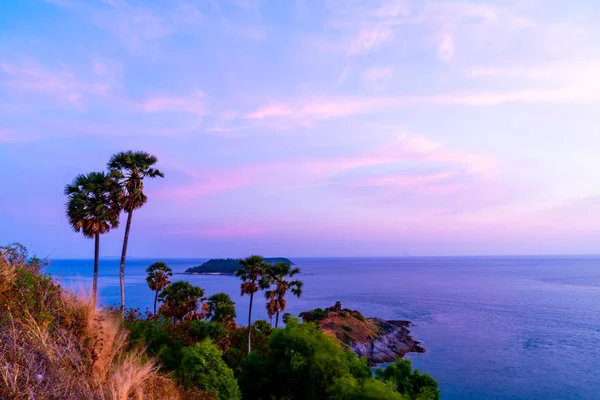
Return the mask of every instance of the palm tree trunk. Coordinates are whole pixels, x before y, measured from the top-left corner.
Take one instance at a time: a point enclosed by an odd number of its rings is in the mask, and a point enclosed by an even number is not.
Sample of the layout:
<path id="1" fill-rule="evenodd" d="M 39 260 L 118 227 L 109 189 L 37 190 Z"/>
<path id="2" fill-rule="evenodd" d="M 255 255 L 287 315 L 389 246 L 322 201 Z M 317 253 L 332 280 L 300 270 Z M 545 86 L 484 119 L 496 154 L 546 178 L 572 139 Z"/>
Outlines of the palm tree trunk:
<path id="1" fill-rule="evenodd" d="M 100 241 L 99 243 L 100 236 L 97 232 L 95 235 L 95 243 L 94 264 L 93 281 L 92 296 L 91 300 L 93 308 L 95 309 L 97 296 L 98 269 L 99 263 L 99 253 Z"/>
<path id="2" fill-rule="evenodd" d="M 123 245 L 121 258 L 120 265 L 120 279 L 121 301 L 121 314 L 124 314 L 125 306 L 125 297 L 124 280 L 124 276 L 125 264 L 129 235 L 132 218 L 132 211 L 129 211 L 128 214 Z"/>
<path id="3" fill-rule="evenodd" d="M 156 306 L 157 302 L 158 290 L 155 291 L 154 307 L 154 314 L 156 317 Z"/>
<path id="4" fill-rule="evenodd" d="M 279 311 L 277 311 L 276 314 L 276 319 L 275 328 L 278 328 L 279 316 Z"/>
<path id="5" fill-rule="evenodd" d="M 250 296 L 249 316 L 248 319 L 248 354 L 250 354 L 251 350 L 251 326 L 252 328 L 251 321 L 251 315 L 252 311 L 253 297 L 254 293 L 251 293 Z"/>

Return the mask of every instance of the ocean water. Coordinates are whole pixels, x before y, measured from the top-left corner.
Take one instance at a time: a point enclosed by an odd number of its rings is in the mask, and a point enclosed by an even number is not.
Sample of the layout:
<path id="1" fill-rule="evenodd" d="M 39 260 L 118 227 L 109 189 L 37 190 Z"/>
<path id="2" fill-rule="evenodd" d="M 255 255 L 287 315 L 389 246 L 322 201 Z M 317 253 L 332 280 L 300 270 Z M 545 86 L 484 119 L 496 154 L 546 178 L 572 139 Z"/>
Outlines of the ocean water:
<path id="1" fill-rule="evenodd" d="M 570 257 L 434 257 L 412 258 L 297 258 L 293 260 L 301 267 L 305 284 L 302 299 L 290 298 L 288 311 L 294 314 L 318 307 L 325 308 L 340 300 L 344 307 L 361 310 L 366 316 L 377 316 L 387 319 L 405 319 L 414 322 L 413 336 L 422 342 L 428 353 L 408 356 L 416 367 L 431 374 L 439 382 L 444 400 L 507 400 L 600 399 L 600 257 Z M 228 276 L 174 275 L 174 279 L 184 279 L 204 288 L 208 295 L 225 291 L 236 301 L 239 321 L 245 321 L 249 298 L 240 296 L 238 279 Z M 129 259 L 126 268 L 126 298 L 129 306 L 144 308 L 152 306 L 153 297 L 146 285 L 144 269 L 155 260 Z M 83 291 L 90 286 L 93 260 L 53 260 L 49 272 L 60 276 L 63 283 L 78 291 Z M 104 304 L 119 303 L 118 259 L 102 259 L 100 265 L 100 301 Z M 207 259 L 165 259 L 176 273 L 199 264 Z M 254 318 L 267 318 L 260 300 L 255 302 Z"/>

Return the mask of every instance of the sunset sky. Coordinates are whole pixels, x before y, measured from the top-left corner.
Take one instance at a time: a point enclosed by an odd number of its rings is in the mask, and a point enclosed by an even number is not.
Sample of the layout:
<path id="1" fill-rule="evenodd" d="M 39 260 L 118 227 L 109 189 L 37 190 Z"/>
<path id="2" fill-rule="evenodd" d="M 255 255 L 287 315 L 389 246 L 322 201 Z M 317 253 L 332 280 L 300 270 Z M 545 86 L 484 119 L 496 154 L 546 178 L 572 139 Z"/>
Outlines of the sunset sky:
<path id="1" fill-rule="evenodd" d="M 360 0 L 180 0 L 146 1 L 17 0 L 0 2 L 0 245 L 19 241 L 44 257 L 93 257 L 93 242 L 71 231 L 64 214 L 63 187 L 78 174 L 103 169 L 112 153 L 136 148 L 156 154 L 166 178 L 147 182 L 148 205 L 134 215 L 129 254 L 135 257 L 234 257 L 256 253 L 268 256 L 352 256 L 600 253 L 600 4 L 595 0 L 498 0 L 494 1 Z M 102 256 L 119 255 L 123 228 L 102 237 Z"/>

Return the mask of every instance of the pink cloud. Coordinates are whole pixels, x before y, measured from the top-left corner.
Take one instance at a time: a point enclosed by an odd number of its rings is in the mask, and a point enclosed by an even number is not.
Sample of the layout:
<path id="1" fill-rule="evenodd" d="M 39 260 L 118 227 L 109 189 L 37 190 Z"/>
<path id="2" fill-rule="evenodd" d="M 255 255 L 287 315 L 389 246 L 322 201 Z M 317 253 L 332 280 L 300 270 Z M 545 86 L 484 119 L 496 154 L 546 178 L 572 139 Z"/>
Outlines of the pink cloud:
<path id="1" fill-rule="evenodd" d="M 184 201 L 217 195 L 223 192 L 253 187 L 277 188 L 278 191 L 292 191 L 312 187 L 345 186 L 349 187 L 368 186 L 384 187 L 394 190 L 403 185 L 409 185 L 422 188 L 424 193 L 427 186 L 429 193 L 434 193 L 436 185 L 445 185 L 444 191 L 450 191 L 457 186 L 450 185 L 447 181 L 453 178 L 474 177 L 481 180 L 493 180 L 495 176 L 495 162 L 490 158 L 482 154 L 446 149 L 441 143 L 419 136 L 400 134 L 391 142 L 385 146 L 353 155 L 338 157 L 316 158 L 300 158 L 282 161 L 266 161 L 216 170 L 182 168 L 180 171 L 186 174 L 193 182 L 177 187 L 165 188 L 154 195 Z M 389 165 L 410 165 L 418 163 L 436 168 L 438 172 L 421 174 L 407 173 L 379 173 L 375 167 Z M 353 178 L 344 176 L 355 171 L 373 171 L 365 178 Z"/>
<path id="2" fill-rule="evenodd" d="M 142 107 L 145 112 L 184 112 L 202 115 L 206 115 L 205 96 L 203 92 L 199 91 L 195 96 L 189 97 L 182 97 L 160 96 L 150 98 L 144 103 Z"/>
<path id="3" fill-rule="evenodd" d="M 263 227 L 235 224 L 226 224 L 223 226 L 212 228 L 184 229 L 166 232 L 168 235 L 185 236 L 194 236 L 210 238 L 221 238 L 244 237 L 251 236 L 273 230 L 272 229 Z"/>
<path id="4" fill-rule="evenodd" d="M 3 82 L 5 86 L 18 92 L 31 93 L 36 93 L 50 96 L 56 99 L 70 104 L 81 109 L 84 105 L 84 97 L 97 96 L 103 97 L 107 95 L 112 87 L 111 83 L 103 81 L 93 82 L 87 82 L 74 75 L 71 71 L 64 69 L 57 71 L 52 71 L 36 64 L 24 64 L 18 65 L 4 62 L 0 62 L 0 71 L 4 76 Z"/>

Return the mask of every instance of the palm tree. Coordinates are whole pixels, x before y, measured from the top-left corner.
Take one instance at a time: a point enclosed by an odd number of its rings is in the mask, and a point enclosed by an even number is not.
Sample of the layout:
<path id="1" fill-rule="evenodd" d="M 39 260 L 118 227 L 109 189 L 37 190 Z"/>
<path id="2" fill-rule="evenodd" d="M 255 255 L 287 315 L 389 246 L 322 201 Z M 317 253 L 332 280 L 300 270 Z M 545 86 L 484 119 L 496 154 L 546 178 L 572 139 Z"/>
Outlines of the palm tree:
<path id="1" fill-rule="evenodd" d="M 197 311 L 199 306 L 199 302 L 203 300 L 204 293 L 204 289 L 197 286 L 193 285 L 186 281 L 178 281 L 166 287 L 160 294 L 159 298 L 163 303 L 160 309 L 160 313 L 175 320 L 181 320 L 185 317 L 191 315 L 198 315 Z"/>
<path id="2" fill-rule="evenodd" d="M 241 295 L 249 295 L 250 297 L 249 313 L 248 318 L 248 354 L 251 350 L 251 325 L 252 327 L 251 319 L 253 299 L 254 294 L 259 290 L 259 283 L 266 273 L 267 265 L 264 261 L 263 257 L 257 255 L 253 255 L 245 259 L 240 260 L 241 268 L 235 272 L 235 276 L 239 277 L 242 281 L 241 288 Z"/>
<path id="3" fill-rule="evenodd" d="M 76 232 L 82 232 L 85 237 L 95 239 L 94 272 L 92 294 L 92 304 L 95 308 L 97 294 L 98 268 L 99 258 L 100 235 L 108 232 L 112 229 L 118 227 L 119 222 L 118 218 L 120 212 L 119 203 L 120 187 L 106 174 L 102 172 L 93 172 L 86 175 L 78 175 L 71 184 L 66 186 L 64 192 L 67 197 L 66 214 L 72 229 Z"/>
<path id="4" fill-rule="evenodd" d="M 155 291 L 154 306 L 154 315 L 156 315 L 156 308 L 158 293 L 170 284 L 172 282 L 168 279 L 173 275 L 171 268 L 167 266 L 164 262 L 155 262 L 146 269 L 148 275 L 146 279 L 148 285 L 152 291 Z"/>
<path id="5" fill-rule="evenodd" d="M 148 153 L 140 151 L 128 151 L 118 153 L 113 155 L 108 163 L 108 167 L 112 175 L 119 183 L 123 190 L 121 201 L 121 207 L 127 214 L 127 219 L 120 264 L 121 311 L 123 314 L 125 307 L 124 276 L 125 263 L 128 243 L 133 211 L 142 207 L 147 201 L 147 197 L 143 192 L 143 182 L 145 178 L 165 177 L 163 173 L 153 167 L 158 161 L 157 157 Z"/>
<path id="6" fill-rule="evenodd" d="M 274 289 L 265 291 L 265 295 L 268 301 L 266 306 L 270 319 L 274 314 L 276 317 L 275 328 L 278 328 L 279 314 L 287 309 L 287 301 L 285 297 L 288 291 L 291 291 L 298 299 L 302 293 L 303 282 L 296 280 L 286 280 L 300 273 L 300 269 L 283 262 L 280 262 L 268 268 L 267 275 L 264 286 L 266 283 L 275 285 Z"/>

